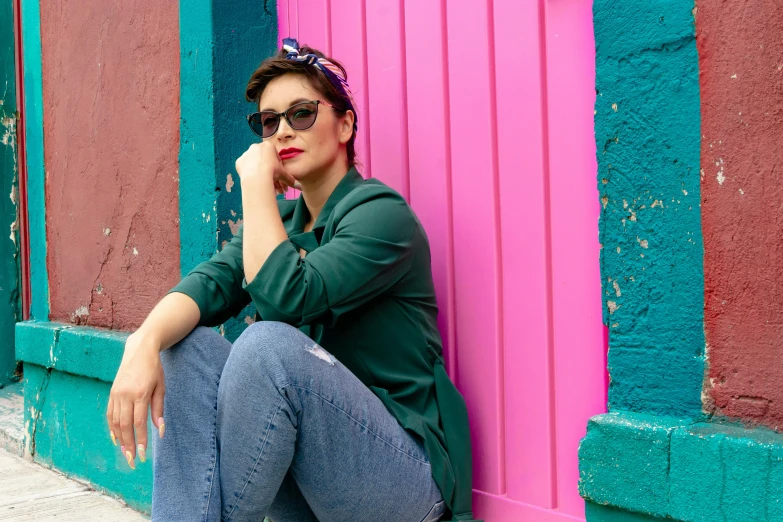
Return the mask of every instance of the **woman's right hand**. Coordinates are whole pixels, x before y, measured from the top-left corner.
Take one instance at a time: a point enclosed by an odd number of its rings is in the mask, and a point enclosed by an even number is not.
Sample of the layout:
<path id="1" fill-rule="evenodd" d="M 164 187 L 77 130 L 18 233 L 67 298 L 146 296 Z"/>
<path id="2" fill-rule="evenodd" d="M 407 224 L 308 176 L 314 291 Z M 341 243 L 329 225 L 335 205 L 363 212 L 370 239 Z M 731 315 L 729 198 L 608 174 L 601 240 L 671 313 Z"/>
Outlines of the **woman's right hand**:
<path id="1" fill-rule="evenodd" d="M 146 451 L 148 447 L 147 432 L 147 411 L 151 410 L 153 422 L 162 438 L 164 433 L 163 410 L 165 388 L 164 375 L 160 357 L 161 348 L 160 343 L 137 332 L 128 337 L 120 366 L 111 389 L 107 412 L 107 420 L 112 441 L 116 446 L 118 441 L 122 448 L 123 454 L 131 468 L 135 469 L 134 461 L 137 451 L 142 462 L 146 462 Z"/>

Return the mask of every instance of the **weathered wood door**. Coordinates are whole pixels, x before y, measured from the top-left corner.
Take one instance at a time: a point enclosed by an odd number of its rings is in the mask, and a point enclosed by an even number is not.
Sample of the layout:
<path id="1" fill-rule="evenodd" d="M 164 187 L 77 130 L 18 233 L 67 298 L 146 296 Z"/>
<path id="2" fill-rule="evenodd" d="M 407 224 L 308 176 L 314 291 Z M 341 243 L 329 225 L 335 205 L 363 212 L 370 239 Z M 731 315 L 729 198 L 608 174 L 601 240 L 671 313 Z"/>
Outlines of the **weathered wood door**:
<path id="1" fill-rule="evenodd" d="M 468 402 L 474 450 L 474 508 L 476 515 L 492 522 L 583 519 L 584 505 L 577 491 L 578 471 L 577 448 L 590 416 L 604 411 L 606 387 L 604 330 L 601 313 L 595 148 L 593 139 L 594 61 L 591 2 L 579 0 L 278 0 L 280 38 L 291 36 L 338 59 L 346 66 L 359 113 L 358 154 L 364 175 L 380 179 L 405 195 L 427 230 L 430 239 L 448 371 Z"/>

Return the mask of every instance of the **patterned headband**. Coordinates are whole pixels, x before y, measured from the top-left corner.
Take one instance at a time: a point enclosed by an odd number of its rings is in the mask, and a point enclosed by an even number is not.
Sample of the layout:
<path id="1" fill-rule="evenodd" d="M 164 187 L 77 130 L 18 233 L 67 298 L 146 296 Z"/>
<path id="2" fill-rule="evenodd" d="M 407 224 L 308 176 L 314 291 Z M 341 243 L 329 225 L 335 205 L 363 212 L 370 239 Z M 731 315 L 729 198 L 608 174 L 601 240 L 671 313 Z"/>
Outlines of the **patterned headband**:
<path id="1" fill-rule="evenodd" d="M 315 66 L 321 70 L 344 98 L 348 106 L 346 109 L 351 110 L 354 114 L 354 129 L 356 132 L 358 118 L 356 114 L 355 106 L 351 92 L 347 82 L 340 68 L 327 59 L 318 57 L 314 54 L 301 55 L 299 52 L 299 45 L 296 39 L 286 37 L 283 41 L 283 49 L 287 52 L 286 59 L 306 63 Z"/>

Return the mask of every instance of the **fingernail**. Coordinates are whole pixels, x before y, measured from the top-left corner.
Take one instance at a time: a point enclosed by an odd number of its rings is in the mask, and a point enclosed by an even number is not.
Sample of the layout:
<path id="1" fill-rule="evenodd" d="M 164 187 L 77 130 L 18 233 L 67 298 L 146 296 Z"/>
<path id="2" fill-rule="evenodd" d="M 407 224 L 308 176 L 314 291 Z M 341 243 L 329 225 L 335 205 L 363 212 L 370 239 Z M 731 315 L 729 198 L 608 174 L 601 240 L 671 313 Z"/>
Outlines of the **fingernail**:
<path id="1" fill-rule="evenodd" d="M 141 444 L 140 443 L 137 447 L 137 451 L 139 458 L 142 463 L 146 462 L 146 452 L 145 447 Z"/>
<path id="2" fill-rule="evenodd" d="M 113 445 L 117 446 L 117 442 L 115 434 L 114 435 L 113 431 L 109 433 L 111 434 L 110 435 Z"/>
<path id="3" fill-rule="evenodd" d="M 163 438 L 165 431 L 165 425 L 164 420 L 161 416 L 158 420 L 159 430 L 159 438 Z"/>
<path id="4" fill-rule="evenodd" d="M 125 452 L 126 459 L 131 469 L 135 469 L 135 466 L 132 453 L 129 450 Z"/>
<path id="5" fill-rule="evenodd" d="M 124 455 L 125 451 L 125 447 L 123 444 L 122 446 L 120 446 L 121 451 Z"/>

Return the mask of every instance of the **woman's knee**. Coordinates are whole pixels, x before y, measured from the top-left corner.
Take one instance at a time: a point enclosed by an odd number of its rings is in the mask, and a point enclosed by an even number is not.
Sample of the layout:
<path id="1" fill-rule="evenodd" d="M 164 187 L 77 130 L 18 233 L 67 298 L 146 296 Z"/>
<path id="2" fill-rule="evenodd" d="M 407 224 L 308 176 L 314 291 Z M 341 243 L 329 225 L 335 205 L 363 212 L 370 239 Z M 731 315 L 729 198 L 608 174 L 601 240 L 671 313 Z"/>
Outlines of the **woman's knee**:
<path id="1" fill-rule="evenodd" d="M 295 328 L 285 323 L 268 321 L 259 321 L 249 326 L 234 343 L 229 357 L 232 367 L 256 370 L 260 368 L 267 368 L 286 364 L 292 360 L 291 355 L 294 347 L 300 346 L 304 347 L 309 338 Z"/>

